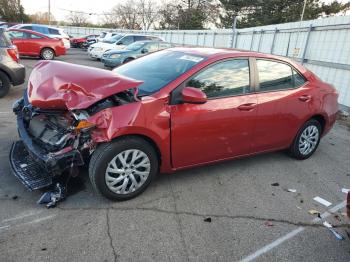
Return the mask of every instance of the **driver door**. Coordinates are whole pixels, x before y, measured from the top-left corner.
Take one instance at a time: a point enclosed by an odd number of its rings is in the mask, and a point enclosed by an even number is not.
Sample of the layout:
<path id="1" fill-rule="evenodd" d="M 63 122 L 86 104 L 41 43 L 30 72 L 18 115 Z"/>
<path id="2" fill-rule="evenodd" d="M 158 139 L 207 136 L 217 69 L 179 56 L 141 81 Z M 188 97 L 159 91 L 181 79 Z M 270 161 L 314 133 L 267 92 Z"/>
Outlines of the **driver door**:
<path id="1" fill-rule="evenodd" d="M 172 163 L 174 168 L 178 168 L 206 163 L 251 153 L 252 147 L 252 137 L 256 116 L 257 96 L 253 92 L 254 81 L 249 69 L 249 58 L 225 60 L 211 65 L 202 70 L 175 90 L 172 95 L 171 116 L 171 141 Z M 181 89 L 186 86 L 199 88 L 206 94 L 208 99 L 206 103 L 202 104 L 181 103 Z M 177 96 L 179 100 L 173 98 Z"/>

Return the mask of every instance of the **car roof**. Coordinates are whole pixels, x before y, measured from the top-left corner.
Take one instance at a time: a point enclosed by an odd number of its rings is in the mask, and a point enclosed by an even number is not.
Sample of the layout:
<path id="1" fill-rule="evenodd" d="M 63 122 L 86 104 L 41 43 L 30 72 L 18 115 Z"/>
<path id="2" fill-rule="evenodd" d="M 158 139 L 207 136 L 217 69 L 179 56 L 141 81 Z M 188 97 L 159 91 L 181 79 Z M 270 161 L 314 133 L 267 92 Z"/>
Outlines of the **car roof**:
<path id="1" fill-rule="evenodd" d="M 304 68 L 300 64 L 288 58 L 280 56 L 263 53 L 248 50 L 244 50 L 228 48 L 217 48 L 195 47 L 175 47 L 166 50 L 177 51 L 194 55 L 197 55 L 209 58 L 218 59 L 222 59 L 232 57 L 252 57 L 270 59 L 279 60 L 290 64 L 299 69 Z"/>
<path id="2" fill-rule="evenodd" d="M 59 30 L 63 30 L 63 29 L 51 26 L 44 25 L 40 24 L 18 24 L 16 25 L 12 28 L 16 28 L 26 26 L 34 26 L 38 27 L 49 28 Z"/>
<path id="3" fill-rule="evenodd" d="M 32 34 L 38 35 L 45 38 L 51 38 L 49 37 L 48 36 L 43 34 L 36 31 L 34 31 L 26 29 L 13 28 L 9 28 L 8 31 L 15 31 L 24 32 Z"/>

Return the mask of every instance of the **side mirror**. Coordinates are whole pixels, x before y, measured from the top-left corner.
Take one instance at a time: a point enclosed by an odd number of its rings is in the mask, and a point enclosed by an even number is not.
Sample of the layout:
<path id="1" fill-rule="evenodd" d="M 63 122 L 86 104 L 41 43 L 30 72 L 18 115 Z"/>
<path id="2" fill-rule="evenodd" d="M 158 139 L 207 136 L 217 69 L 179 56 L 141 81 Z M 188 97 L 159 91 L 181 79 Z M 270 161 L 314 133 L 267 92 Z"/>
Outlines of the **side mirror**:
<path id="1" fill-rule="evenodd" d="M 185 103 L 198 104 L 202 104 L 206 102 L 207 101 L 207 97 L 206 94 L 199 89 L 192 87 L 186 87 L 182 90 L 181 95 L 182 93 L 182 101 Z"/>
<path id="2" fill-rule="evenodd" d="M 145 54 L 143 53 L 148 53 L 149 52 L 148 49 L 144 48 L 141 50 L 141 53 Z"/>

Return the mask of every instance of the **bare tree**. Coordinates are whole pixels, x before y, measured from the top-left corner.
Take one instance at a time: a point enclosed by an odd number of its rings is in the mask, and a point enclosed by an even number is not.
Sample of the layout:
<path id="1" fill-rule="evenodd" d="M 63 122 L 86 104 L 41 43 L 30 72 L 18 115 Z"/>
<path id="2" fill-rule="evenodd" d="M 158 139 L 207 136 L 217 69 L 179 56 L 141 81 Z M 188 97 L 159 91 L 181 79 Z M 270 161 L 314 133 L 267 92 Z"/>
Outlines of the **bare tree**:
<path id="1" fill-rule="evenodd" d="M 29 16 L 32 22 L 40 24 L 49 24 L 49 13 L 47 12 L 38 12 Z M 51 13 L 50 18 L 51 22 L 55 21 L 55 19 Z"/>
<path id="2" fill-rule="evenodd" d="M 70 24 L 74 26 L 86 26 L 88 23 L 88 18 L 87 14 L 86 14 L 82 12 L 72 11 L 67 15 L 67 19 Z"/>
<path id="3" fill-rule="evenodd" d="M 152 0 L 139 0 L 137 3 L 137 10 L 138 10 L 141 23 L 143 29 L 145 30 L 149 30 L 150 28 L 154 23 L 159 15 L 159 11 L 160 9 L 156 2 Z"/>

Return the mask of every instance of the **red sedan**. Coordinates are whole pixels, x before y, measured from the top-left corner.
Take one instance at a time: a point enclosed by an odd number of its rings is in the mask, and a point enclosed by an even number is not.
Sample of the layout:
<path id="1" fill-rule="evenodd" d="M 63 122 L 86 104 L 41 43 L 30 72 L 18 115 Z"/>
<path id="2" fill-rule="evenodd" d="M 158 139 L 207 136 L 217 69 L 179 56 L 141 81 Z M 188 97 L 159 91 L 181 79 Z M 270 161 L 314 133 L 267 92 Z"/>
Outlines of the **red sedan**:
<path id="1" fill-rule="evenodd" d="M 94 40 L 98 41 L 95 39 L 97 39 L 99 35 L 87 35 L 89 36 L 81 37 L 71 38 L 70 41 L 72 47 L 78 47 L 82 48 L 84 44 L 85 43 L 90 40 Z"/>
<path id="2" fill-rule="evenodd" d="M 66 53 L 66 49 L 61 39 L 53 38 L 49 37 L 45 35 L 34 31 L 22 29 L 9 29 L 8 32 L 9 36 L 14 44 L 16 45 L 21 56 L 30 56 L 39 57 L 45 60 L 52 60 L 56 56 L 64 55 Z"/>
<path id="3" fill-rule="evenodd" d="M 27 94 L 14 105 L 21 140 L 14 143 L 10 156 L 11 165 L 14 172 L 28 188 L 34 189 L 50 185 L 61 173 L 75 171 L 77 166 L 88 165 L 90 180 L 96 190 L 109 199 L 124 200 L 134 197 L 144 191 L 158 172 L 169 173 L 177 170 L 265 152 L 287 149 L 292 157 L 302 160 L 310 157 L 318 147 L 321 137 L 328 133 L 335 122 L 338 109 L 338 94 L 332 86 L 322 81 L 307 69 L 293 61 L 281 57 L 253 52 L 217 49 L 187 48 L 173 48 L 147 55 L 109 71 L 59 62 L 41 62 L 33 70 L 29 80 Z M 30 159 L 36 159 L 35 165 L 28 168 Z"/>

